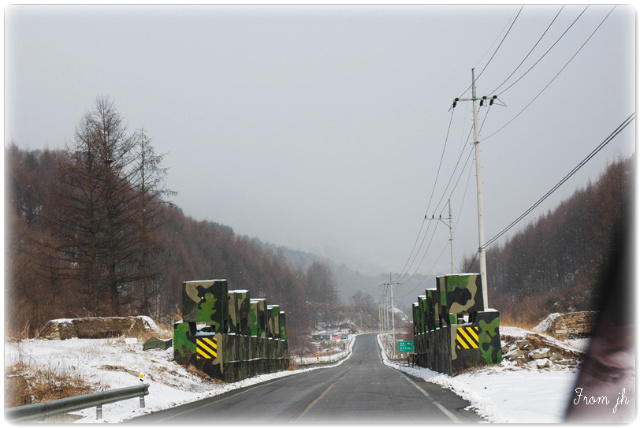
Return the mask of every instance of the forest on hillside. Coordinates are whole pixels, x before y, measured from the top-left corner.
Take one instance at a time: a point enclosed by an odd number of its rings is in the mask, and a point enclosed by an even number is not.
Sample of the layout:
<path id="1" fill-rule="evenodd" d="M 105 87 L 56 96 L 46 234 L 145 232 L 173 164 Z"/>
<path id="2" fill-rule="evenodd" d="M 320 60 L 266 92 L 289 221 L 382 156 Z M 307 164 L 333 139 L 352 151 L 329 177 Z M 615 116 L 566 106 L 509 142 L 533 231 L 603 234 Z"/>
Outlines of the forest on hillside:
<path id="1" fill-rule="evenodd" d="M 531 325 L 536 323 L 551 313 L 596 310 L 610 285 L 605 276 L 615 250 L 617 236 L 625 242 L 623 252 L 633 251 L 633 187 L 635 171 L 634 157 L 611 162 L 595 183 L 590 182 L 558 206 L 530 223 L 504 243 L 487 249 L 487 278 L 490 306 L 500 311 L 504 319 Z M 475 256 L 466 258 L 463 263 L 463 271 L 472 272 L 480 271 Z"/>
<path id="2" fill-rule="evenodd" d="M 303 269 L 293 267 L 287 262 L 283 248 L 265 246 L 255 239 L 236 235 L 230 227 L 209 221 L 199 221 L 186 215 L 170 201 L 172 193 L 165 185 L 167 170 L 162 167 L 162 155 L 156 154 L 145 130 L 127 131 L 122 118 L 110 98 L 97 98 L 95 108 L 79 120 L 72 142 L 63 150 L 22 150 L 13 142 L 5 148 L 5 267 L 5 334 L 9 336 L 20 333 L 32 337 L 49 320 L 59 317 L 148 315 L 169 321 L 180 317 L 181 283 L 188 280 L 223 278 L 228 280 L 230 289 L 249 289 L 252 298 L 264 298 L 286 311 L 290 339 L 294 348 L 299 337 L 317 324 L 337 322 L 340 315 L 354 308 L 341 306 L 333 272 L 327 263 L 317 259 Z M 348 301 L 362 305 L 362 294 Z M 371 312 L 377 311 L 370 299 L 365 299 Z"/>
<path id="3" fill-rule="evenodd" d="M 173 193 L 165 187 L 167 169 L 162 166 L 163 156 L 156 153 L 146 130 L 127 131 L 124 121 L 109 98 L 97 98 L 94 109 L 79 120 L 72 140 L 64 150 L 24 150 L 12 142 L 5 149 L 5 335 L 34 336 L 49 319 L 88 316 L 148 315 L 169 321 L 180 317 L 181 283 L 188 280 L 226 278 L 231 289 L 248 289 L 254 297 L 280 304 L 286 315 L 293 349 L 311 329 L 356 319 L 362 326 L 376 327 L 378 306 L 372 295 L 383 291 L 378 285 L 389 278 L 364 275 L 315 256 L 260 242 L 257 238 L 236 235 L 231 227 L 190 217 L 170 201 Z M 550 313 L 596 309 L 603 290 L 600 279 L 612 253 L 614 230 L 631 224 L 634 157 L 613 162 L 595 183 L 589 183 L 557 207 L 530 224 L 501 245 L 492 246 L 486 251 L 490 306 L 498 309 L 506 320 L 535 323 Z M 412 297 L 413 290 L 432 279 L 419 277 L 416 286 L 409 286 L 395 297 Z M 477 260 L 467 256 L 460 271 L 478 271 Z M 342 289 L 341 297 L 337 280 L 349 284 Z"/>

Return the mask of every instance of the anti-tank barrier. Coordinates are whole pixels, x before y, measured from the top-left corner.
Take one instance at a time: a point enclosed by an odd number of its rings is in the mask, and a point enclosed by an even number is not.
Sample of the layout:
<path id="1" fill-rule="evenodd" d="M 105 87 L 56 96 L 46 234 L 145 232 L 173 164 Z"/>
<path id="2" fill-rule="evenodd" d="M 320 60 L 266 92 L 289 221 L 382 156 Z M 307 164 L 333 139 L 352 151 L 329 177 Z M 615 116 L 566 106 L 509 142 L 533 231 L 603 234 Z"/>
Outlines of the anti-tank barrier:
<path id="1" fill-rule="evenodd" d="M 502 359 L 499 329 L 499 312 L 493 309 L 484 310 L 484 299 L 479 274 L 457 274 L 443 276 L 436 278 L 436 288 L 426 290 L 425 294 L 418 297 L 418 301 L 413 304 L 415 359 L 417 365 L 450 375 L 454 375 L 469 367 L 499 363 Z"/>
<path id="2" fill-rule="evenodd" d="M 183 365 L 191 364 L 213 378 L 233 382 L 260 374 L 288 369 L 289 363 L 288 344 L 286 340 L 286 317 L 278 305 L 267 305 L 266 299 L 251 299 L 249 290 L 228 290 L 227 280 L 207 280 L 203 281 L 187 281 L 182 284 L 183 298 L 183 320 L 174 324 L 174 360 Z"/>

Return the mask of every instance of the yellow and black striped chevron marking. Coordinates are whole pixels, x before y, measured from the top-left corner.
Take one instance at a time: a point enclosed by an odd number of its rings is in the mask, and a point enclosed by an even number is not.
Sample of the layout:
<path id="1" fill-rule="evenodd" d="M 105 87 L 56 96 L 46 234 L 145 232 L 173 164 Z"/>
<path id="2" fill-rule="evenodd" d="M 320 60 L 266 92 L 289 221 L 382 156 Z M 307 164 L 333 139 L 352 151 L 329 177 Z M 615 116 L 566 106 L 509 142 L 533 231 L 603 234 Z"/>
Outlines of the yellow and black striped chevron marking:
<path id="1" fill-rule="evenodd" d="M 478 336 L 479 332 L 479 326 L 470 326 L 466 327 L 457 327 L 456 344 L 456 349 L 477 349 L 479 346 L 479 340 Z"/>
<path id="2" fill-rule="evenodd" d="M 204 336 L 203 338 L 196 338 L 197 352 L 197 359 L 213 359 L 217 358 L 217 339 L 214 337 L 209 338 Z"/>

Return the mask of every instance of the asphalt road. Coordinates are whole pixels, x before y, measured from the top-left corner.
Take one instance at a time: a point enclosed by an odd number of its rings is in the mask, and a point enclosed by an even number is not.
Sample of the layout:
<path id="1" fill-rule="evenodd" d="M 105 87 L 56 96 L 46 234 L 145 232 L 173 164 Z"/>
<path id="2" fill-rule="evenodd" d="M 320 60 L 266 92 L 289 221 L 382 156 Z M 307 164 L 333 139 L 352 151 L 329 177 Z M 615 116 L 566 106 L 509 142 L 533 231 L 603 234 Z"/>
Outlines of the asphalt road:
<path id="1" fill-rule="evenodd" d="M 270 381 L 171 409 L 132 419 L 129 423 L 168 423 L 173 424 L 196 423 L 226 424 L 271 423 L 349 423 L 353 424 L 376 423 L 462 423 L 483 422 L 482 418 L 471 411 L 463 410 L 469 403 L 448 390 L 436 385 L 412 378 L 383 364 L 375 334 L 357 336 L 352 356 L 340 366 L 319 369 Z"/>

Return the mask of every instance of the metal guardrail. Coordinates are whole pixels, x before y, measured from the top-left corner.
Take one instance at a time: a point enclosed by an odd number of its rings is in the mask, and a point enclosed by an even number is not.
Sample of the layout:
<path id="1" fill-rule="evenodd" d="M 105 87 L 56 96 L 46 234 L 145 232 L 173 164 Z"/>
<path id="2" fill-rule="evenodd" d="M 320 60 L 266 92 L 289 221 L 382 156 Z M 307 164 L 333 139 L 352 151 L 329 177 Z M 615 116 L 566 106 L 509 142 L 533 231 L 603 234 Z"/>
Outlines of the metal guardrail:
<path id="1" fill-rule="evenodd" d="M 332 365 L 341 361 L 351 356 L 352 352 L 352 349 L 349 349 L 347 353 L 340 357 L 334 360 L 324 361 L 315 361 L 307 363 L 297 363 L 297 367 L 302 369 L 306 368 L 326 366 Z"/>
<path id="2" fill-rule="evenodd" d="M 49 416 L 66 413 L 91 407 L 96 407 L 96 419 L 102 419 L 102 405 L 136 397 L 140 397 L 140 408 L 145 408 L 144 396 L 149 394 L 148 390 L 149 384 L 140 385 L 104 391 L 73 397 L 69 397 L 52 401 L 26 405 L 5 409 L 5 420 L 12 422 L 43 420 Z"/>

